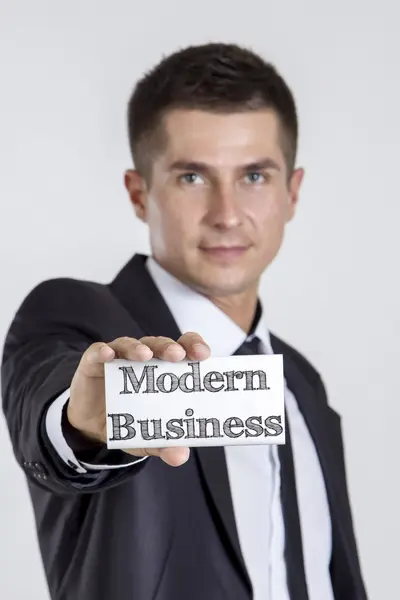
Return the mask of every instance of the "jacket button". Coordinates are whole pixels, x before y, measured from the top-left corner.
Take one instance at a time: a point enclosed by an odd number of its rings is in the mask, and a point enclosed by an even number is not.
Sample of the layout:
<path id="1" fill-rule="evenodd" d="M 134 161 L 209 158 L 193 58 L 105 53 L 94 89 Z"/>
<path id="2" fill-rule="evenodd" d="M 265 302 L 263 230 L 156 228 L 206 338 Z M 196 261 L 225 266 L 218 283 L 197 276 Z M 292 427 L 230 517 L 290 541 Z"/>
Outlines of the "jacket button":
<path id="1" fill-rule="evenodd" d="M 39 473 L 43 475 L 47 475 L 47 471 L 44 466 L 39 462 L 35 462 L 33 466 L 34 466 L 35 470 Z"/>

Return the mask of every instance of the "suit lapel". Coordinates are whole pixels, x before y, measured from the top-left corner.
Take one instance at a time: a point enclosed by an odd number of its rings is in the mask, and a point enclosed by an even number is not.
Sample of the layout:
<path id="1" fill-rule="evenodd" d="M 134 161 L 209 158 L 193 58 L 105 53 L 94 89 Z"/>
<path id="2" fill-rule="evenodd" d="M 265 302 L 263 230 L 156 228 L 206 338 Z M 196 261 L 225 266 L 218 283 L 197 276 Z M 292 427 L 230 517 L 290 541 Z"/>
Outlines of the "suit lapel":
<path id="1" fill-rule="evenodd" d="M 111 290 L 132 316 L 143 331 L 143 335 L 166 336 L 176 340 L 180 337 L 181 333 L 168 307 L 146 268 L 145 264 L 147 256 L 136 254 L 118 274 L 110 286 Z M 204 488 L 209 502 L 212 507 L 227 547 L 231 554 L 250 591 L 251 587 L 250 580 L 241 551 L 235 520 L 231 495 L 224 449 L 223 447 L 212 447 L 208 448 L 192 448 L 192 454 L 198 465 Z"/>
<path id="2" fill-rule="evenodd" d="M 332 479 L 336 478 L 335 472 L 337 468 L 332 459 L 331 446 L 331 410 L 322 398 L 318 398 L 315 383 L 310 381 L 299 368 L 288 353 L 280 340 L 271 334 L 271 343 L 275 354 L 283 354 L 284 358 L 284 372 L 288 387 L 294 394 L 300 410 L 303 416 L 317 451 L 325 482 L 327 489 L 328 499 L 332 500 L 333 491 L 332 484 Z"/>
<path id="3" fill-rule="evenodd" d="M 135 254 L 119 273 L 110 285 L 111 290 L 128 311 L 143 331 L 143 335 L 156 336 L 165 336 L 176 340 L 180 337 L 181 333 L 167 305 L 145 266 L 147 255 Z"/>
<path id="4" fill-rule="evenodd" d="M 352 589 L 354 584 L 354 577 L 359 571 L 357 564 L 357 553 L 355 543 L 352 542 L 352 526 L 347 495 L 344 468 L 340 461 L 340 455 L 342 451 L 339 417 L 329 406 L 325 397 L 322 392 L 322 385 L 319 390 L 318 381 L 312 382 L 308 380 L 287 352 L 282 342 L 271 334 L 271 343 L 275 353 L 284 355 L 284 371 L 288 386 L 293 392 L 314 443 L 320 463 L 325 483 L 332 525 L 332 533 L 333 553 L 337 562 L 339 556 L 341 575 L 341 583 L 346 582 L 348 589 Z M 340 598 L 348 597 L 342 594 L 338 594 Z"/>
<path id="5" fill-rule="evenodd" d="M 300 410 L 303 416 L 317 450 L 325 478 L 330 478 L 330 469 L 326 469 L 330 453 L 329 449 L 330 425 L 328 421 L 329 415 L 329 407 L 317 397 L 317 393 L 315 383 L 308 380 L 288 353 L 280 340 L 271 334 L 271 344 L 275 354 L 283 354 L 284 360 L 284 372 L 288 387 L 294 394 Z"/>

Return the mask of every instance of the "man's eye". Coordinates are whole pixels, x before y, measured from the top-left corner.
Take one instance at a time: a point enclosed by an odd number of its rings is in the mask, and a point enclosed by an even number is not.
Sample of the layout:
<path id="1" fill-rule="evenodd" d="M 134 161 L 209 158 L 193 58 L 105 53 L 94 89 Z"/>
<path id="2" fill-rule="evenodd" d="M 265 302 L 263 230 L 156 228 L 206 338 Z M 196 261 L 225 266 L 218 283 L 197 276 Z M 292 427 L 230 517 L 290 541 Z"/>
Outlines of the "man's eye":
<path id="1" fill-rule="evenodd" d="M 257 172 L 251 172 L 253 173 L 248 173 L 246 176 L 247 181 L 251 183 L 264 183 L 267 179 L 267 178 L 264 174 Z"/>
<path id="2" fill-rule="evenodd" d="M 196 173 L 186 173 L 179 176 L 179 181 L 184 183 L 195 184 L 201 183 L 202 181 L 201 177 Z"/>
<path id="3" fill-rule="evenodd" d="M 264 173 L 260 173 L 257 171 L 253 172 L 255 173 L 247 173 L 246 178 L 247 182 L 250 183 L 268 183 L 268 182 L 271 178 L 268 174 Z"/>

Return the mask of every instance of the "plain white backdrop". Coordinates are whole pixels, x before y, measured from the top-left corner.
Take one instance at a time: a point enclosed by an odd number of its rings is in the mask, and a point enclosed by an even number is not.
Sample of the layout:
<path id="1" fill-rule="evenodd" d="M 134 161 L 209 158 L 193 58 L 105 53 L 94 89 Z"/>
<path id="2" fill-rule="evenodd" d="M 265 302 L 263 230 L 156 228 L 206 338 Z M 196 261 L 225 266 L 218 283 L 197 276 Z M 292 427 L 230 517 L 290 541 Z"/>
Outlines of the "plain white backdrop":
<path id="1" fill-rule="evenodd" d="M 306 169 L 297 218 L 289 225 L 283 248 L 264 278 L 262 289 L 271 329 L 303 352 L 320 369 L 328 389 L 331 405 L 343 415 L 350 494 L 363 569 L 370 599 L 398 599 L 399 511 L 398 461 L 400 296 L 399 289 L 399 244 L 400 66 L 399 6 L 396 0 L 366 1 L 270 0 L 222 1 L 87 1 L 0 0 L 0 279 L 1 283 L 0 340 L 1 344 L 14 312 L 29 290 L 42 280 L 62 275 L 108 282 L 135 251 L 148 251 L 147 231 L 134 217 L 123 186 L 123 170 L 131 166 L 125 126 L 126 104 L 135 80 L 165 54 L 188 44 L 212 41 L 233 41 L 250 46 L 276 65 L 294 91 L 300 118 L 300 142 L 298 164 Z M 0 597 L 7 600 L 48 599 L 25 479 L 13 456 L 4 419 L 0 417 Z"/>

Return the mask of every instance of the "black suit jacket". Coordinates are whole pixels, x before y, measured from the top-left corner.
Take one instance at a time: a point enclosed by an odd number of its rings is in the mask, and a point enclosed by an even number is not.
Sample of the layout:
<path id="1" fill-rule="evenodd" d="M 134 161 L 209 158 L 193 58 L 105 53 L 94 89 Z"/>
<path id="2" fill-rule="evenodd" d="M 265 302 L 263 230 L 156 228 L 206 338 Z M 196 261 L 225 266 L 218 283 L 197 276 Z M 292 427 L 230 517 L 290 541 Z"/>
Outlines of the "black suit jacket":
<path id="1" fill-rule="evenodd" d="M 28 294 L 15 315 L 5 341 L 2 366 L 3 407 L 17 461 L 26 474 L 33 505 L 40 548 L 52 600 L 249 600 L 252 596 L 251 584 L 240 549 L 223 447 L 192 449 L 189 462 L 173 469 L 154 457 L 134 465 L 99 473 L 80 474 L 60 460 L 47 438 L 44 420 L 47 408 L 54 398 L 69 387 L 83 351 L 94 341 L 110 341 L 121 336 L 163 335 L 176 339 L 181 333 L 146 269 L 144 255 L 135 255 L 109 285 L 64 278 L 45 281 Z M 331 514 L 333 538 L 331 573 L 336 600 L 365 600 L 366 596 L 359 565 L 347 490 L 340 418 L 328 405 L 323 383 L 318 373 L 302 355 L 272 334 L 273 351 L 283 354 L 286 379 L 296 397 L 317 448 L 325 480 Z M 90 449 L 94 461 L 129 461 L 133 458 L 118 450 L 111 451 L 99 446 Z"/>

